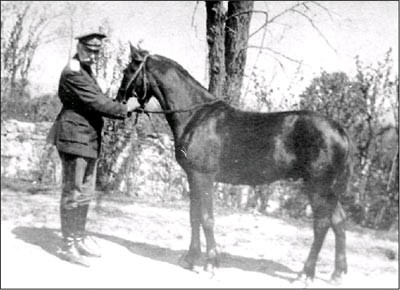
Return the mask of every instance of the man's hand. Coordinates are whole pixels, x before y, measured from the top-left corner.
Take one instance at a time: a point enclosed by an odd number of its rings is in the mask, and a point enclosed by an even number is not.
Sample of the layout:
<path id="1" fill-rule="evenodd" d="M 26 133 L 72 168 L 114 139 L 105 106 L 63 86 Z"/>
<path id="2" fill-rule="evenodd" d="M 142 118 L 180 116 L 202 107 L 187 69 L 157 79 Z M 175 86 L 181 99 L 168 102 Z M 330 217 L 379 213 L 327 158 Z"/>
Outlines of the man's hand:
<path id="1" fill-rule="evenodd" d="M 127 111 L 130 112 L 131 112 L 140 107 L 140 105 L 136 98 L 132 97 L 133 98 L 128 99 L 126 106 L 127 104 Z"/>

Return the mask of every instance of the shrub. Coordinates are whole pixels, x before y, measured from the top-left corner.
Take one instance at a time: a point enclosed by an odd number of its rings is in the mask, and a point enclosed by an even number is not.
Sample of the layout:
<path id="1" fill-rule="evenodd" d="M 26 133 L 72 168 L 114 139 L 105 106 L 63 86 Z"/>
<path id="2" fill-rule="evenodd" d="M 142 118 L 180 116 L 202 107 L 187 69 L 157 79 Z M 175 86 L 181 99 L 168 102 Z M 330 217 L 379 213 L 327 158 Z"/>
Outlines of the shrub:
<path id="1" fill-rule="evenodd" d="M 11 98 L 7 96 L 2 96 L 2 110 L 1 119 L 4 120 L 11 119 L 15 119 L 20 121 L 33 122 L 54 121 L 62 106 L 60 101 L 57 96 L 49 94 L 34 98 L 31 98 L 27 95 L 23 94 L 18 98 Z"/>

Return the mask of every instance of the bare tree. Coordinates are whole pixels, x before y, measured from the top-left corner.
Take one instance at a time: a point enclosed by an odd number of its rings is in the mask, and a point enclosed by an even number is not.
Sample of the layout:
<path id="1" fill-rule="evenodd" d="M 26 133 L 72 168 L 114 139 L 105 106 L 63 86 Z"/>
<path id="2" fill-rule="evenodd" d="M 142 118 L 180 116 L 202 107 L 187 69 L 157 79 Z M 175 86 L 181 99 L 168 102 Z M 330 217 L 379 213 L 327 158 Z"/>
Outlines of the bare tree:
<path id="1" fill-rule="evenodd" d="M 266 34 L 269 30 L 270 25 L 277 23 L 286 27 L 290 28 L 290 24 L 280 23 L 281 19 L 290 14 L 295 15 L 299 15 L 309 23 L 317 33 L 331 48 L 335 50 L 329 41 L 318 27 L 314 20 L 317 8 L 332 17 L 328 9 L 320 3 L 313 1 L 306 1 L 296 2 L 287 8 L 273 15 L 269 15 L 268 9 L 258 10 L 254 10 L 254 1 L 228 1 L 228 10 L 224 8 L 223 1 L 206 1 L 207 23 L 207 41 L 209 49 L 208 60 L 209 58 L 209 91 L 218 97 L 223 99 L 236 106 L 239 104 L 240 97 L 243 84 L 244 71 L 246 64 L 246 57 L 248 48 L 266 51 L 270 53 L 272 57 L 282 65 L 282 59 L 300 63 L 298 60 L 281 52 L 274 50 L 271 45 L 266 44 Z M 254 13 L 265 15 L 265 22 L 250 33 L 250 23 Z M 257 45 L 248 43 L 253 36 L 261 34 L 261 42 Z"/>
<path id="2" fill-rule="evenodd" d="M 16 2 L 18 1 L 1 1 L 1 70 L 2 86 L 1 90 L 2 98 L 7 96 L 12 98 L 23 93 L 28 84 L 29 74 L 32 69 L 32 62 L 37 52 L 39 46 L 51 42 L 60 37 L 60 33 L 55 28 L 51 28 L 50 24 L 63 14 L 51 5 L 44 6 L 39 3 L 26 1 Z"/>
<path id="3" fill-rule="evenodd" d="M 224 32 L 225 14 L 222 1 L 206 1 L 207 19 L 207 41 L 209 49 L 209 91 L 214 94 L 220 99 L 224 93 L 225 77 L 225 63 L 224 48 L 225 30 Z"/>
<path id="4" fill-rule="evenodd" d="M 224 96 L 227 101 L 235 104 L 239 101 L 247 55 L 246 54 L 250 23 L 254 1 L 229 1 L 227 13 L 224 9 L 222 1 L 206 1 L 207 17 L 207 40 L 209 48 L 210 76 L 209 90 L 219 98 Z"/>
<path id="5" fill-rule="evenodd" d="M 209 51 L 208 55 L 209 67 L 209 91 L 217 97 L 223 99 L 232 105 L 237 107 L 239 106 L 246 64 L 248 48 L 260 50 L 257 57 L 258 58 L 263 50 L 270 52 L 273 58 L 282 65 L 281 58 L 294 62 L 301 63 L 293 58 L 273 49 L 271 46 L 267 46 L 265 42 L 267 33 L 269 29 L 269 25 L 277 22 L 290 13 L 300 15 L 310 23 L 327 44 L 331 46 L 328 40 L 318 28 L 313 19 L 314 15 L 314 9 L 321 9 L 330 15 L 328 9 L 319 3 L 307 1 L 297 2 L 290 6 L 286 9 L 274 15 L 269 15 L 267 9 L 263 10 L 254 10 L 254 1 L 228 1 L 227 10 L 222 3 L 226 1 L 205 1 L 207 17 L 207 40 Z M 250 25 L 252 17 L 254 13 L 262 14 L 265 18 L 264 22 L 252 32 L 250 34 Z M 261 33 L 261 42 L 257 45 L 249 45 L 250 38 Z M 235 194 L 239 194 L 238 190 L 234 189 Z"/>

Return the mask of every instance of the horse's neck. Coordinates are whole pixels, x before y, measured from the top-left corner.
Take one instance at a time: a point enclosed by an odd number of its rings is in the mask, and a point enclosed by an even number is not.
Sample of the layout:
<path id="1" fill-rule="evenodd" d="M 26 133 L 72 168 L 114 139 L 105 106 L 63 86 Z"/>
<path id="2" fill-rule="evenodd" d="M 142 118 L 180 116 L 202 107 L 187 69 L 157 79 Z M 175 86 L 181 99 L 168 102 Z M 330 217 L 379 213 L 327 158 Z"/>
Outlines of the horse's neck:
<path id="1" fill-rule="evenodd" d="M 166 115 L 166 118 L 174 135 L 174 139 L 179 139 L 185 127 L 195 112 L 195 110 L 191 110 L 186 112 L 181 112 L 190 109 L 202 104 L 217 100 L 215 98 L 215 97 L 199 84 L 192 80 L 182 76 L 178 73 L 172 72 L 174 75 L 173 81 L 164 75 L 155 76 L 158 85 L 155 94 L 163 110 L 171 110 L 176 112 Z"/>

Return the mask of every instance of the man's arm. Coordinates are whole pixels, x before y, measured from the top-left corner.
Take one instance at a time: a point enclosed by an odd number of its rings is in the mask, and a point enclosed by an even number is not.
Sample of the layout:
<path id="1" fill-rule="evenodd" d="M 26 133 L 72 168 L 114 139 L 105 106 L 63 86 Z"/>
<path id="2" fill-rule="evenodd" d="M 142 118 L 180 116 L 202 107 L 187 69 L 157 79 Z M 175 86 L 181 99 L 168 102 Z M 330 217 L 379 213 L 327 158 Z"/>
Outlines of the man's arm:
<path id="1" fill-rule="evenodd" d="M 100 89 L 96 88 L 94 85 L 87 81 L 80 71 L 69 71 L 64 79 L 64 83 L 67 89 L 72 92 L 89 108 L 100 113 L 106 117 L 122 119 L 127 117 L 128 113 L 127 105 L 116 101 L 110 98 L 108 98 L 102 93 Z"/>

